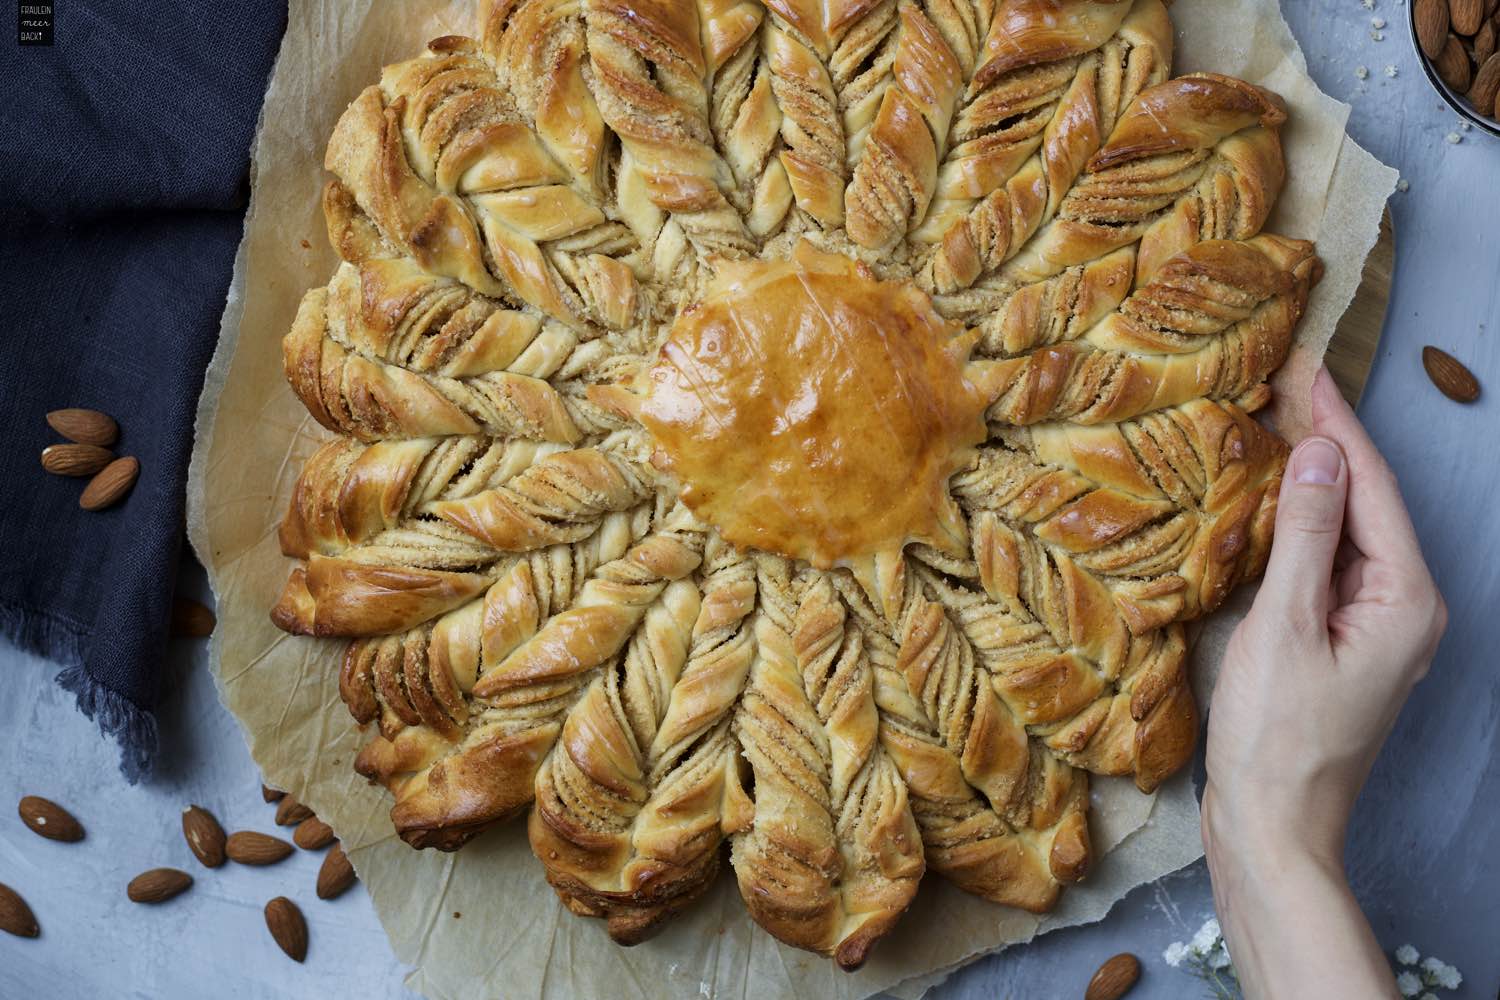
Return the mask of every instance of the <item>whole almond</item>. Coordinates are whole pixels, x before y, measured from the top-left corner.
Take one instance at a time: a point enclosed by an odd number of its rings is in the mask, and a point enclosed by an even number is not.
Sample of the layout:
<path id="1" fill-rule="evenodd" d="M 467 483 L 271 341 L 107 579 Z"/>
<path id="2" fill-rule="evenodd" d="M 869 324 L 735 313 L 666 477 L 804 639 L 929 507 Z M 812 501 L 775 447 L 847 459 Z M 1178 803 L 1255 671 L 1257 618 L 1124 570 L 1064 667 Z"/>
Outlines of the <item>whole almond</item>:
<path id="1" fill-rule="evenodd" d="M 201 638 L 210 636 L 216 624 L 215 615 L 209 608 L 197 601 L 187 598 L 175 597 L 172 606 L 169 630 L 171 636 L 182 638 Z"/>
<path id="2" fill-rule="evenodd" d="M 1140 963 L 1134 955 L 1129 953 L 1121 953 L 1110 958 L 1098 969 L 1090 981 L 1085 993 L 1085 1000 L 1118 1000 L 1130 990 L 1139 978 L 1140 970 Z"/>
<path id="3" fill-rule="evenodd" d="M 313 815 L 312 810 L 303 805 L 292 796 L 288 795 L 280 800 L 275 816 L 276 824 L 282 826 L 295 826 Z"/>
<path id="4" fill-rule="evenodd" d="M 274 789 L 262 782 L 261 788 L 263 799 L 266 803 L 276 802 L 284 797 L 285 793 L 280 790 Z"/>
<path id="5" fill-rule="evenodd" d="M 1460 403 L 1474 402 L 1480 394 L 1480 386 L 1474 375 L 1462 364 L 1446 352 L 1430 345 L 1424 347 L 1422 353 L 1423 365 L 1432 382 L 1443 394 Z"/>
<path id="6" fill-rule="evenodd" d="M 1495 105 L 1497 94 L 1500 94 L 1500 52 L 1495 52 L 1479 67 L 1467 96 L 1478 108 L 1488 110 Z"/>
<path id="7" fill-rule="evenodd" d="M 107 466 L 115 456 L 106 448 L 89 444 L 68 443 L 49 445 L 41 452 L 41 464 L 46 471 L 55 475 L 75 477 L 92 476 Z"/>
<path id="8" fill-rule="evenodd" d="M 310 816 L 297 825 L 293 835 L 293 841 L 300 848 L 311 851 L 320 849 L 331 843 L 335 838 L 332 828 L 316 816 Z"/>
<path id="9" fill-rule="evenodd" d="M 0 930 L 18 937 L 38 937 L 39 927 L 31 910 L 23 898 L 7 885 L 0 883 Z"/>
<path id="10" fill-rule="evenodd" d="M 1477 32 L 1484 17 L 1484 0 L 1450 0 L 1450 21 L 1452 30 L 1462 35 L 1469 36 Z"/>
<path id="11" fill-rule="evenodd" d="M 1472 79 L 1472 69 L 1469 57 L 1462 44 L 1455 35 L 1450 34 L 1444 47 L 1438 58 L 1433 61 L 1433 65 L 1440 78 L 1453 90 L 1462 93 L 1468 89 Z"/>
<path id="12" fill-rule="evenodd" d="M 139 464 L 136 458 L 129 456 L 114 460 L 89 482 L 79 500 L 80 507 L 86 510 L 95 511 L 109 507 L 129 492 L 139 474 Z"/>
<path id="13" fill-rule="evenodd" d="M 292 853 L 294 847 L 286 841 L 270 835 L 254 831 L 239 831 L 229 836 L 226 841 L 225 850 L 228 858 L 238 863 L 257 866 L 273 864 L 284 859 Z"/>
<path id="14" fill-rule="evenodd" d="M 192 885 L 194 879 L 187 873 L 173 868 L 156 868 L 144 872 L 132 879 L 127 888 L 127 895 L 130 900 L 137 903 L 160 903 L 177 896 Z"/>
<path id="15" fill-rule="evenodd" d="M 36 796 L 25 796 L 19 801 L 18 812 L 25 825 L 40 836 L 60 842 L 75 842 L 83 838 L 84 831 L 81 825 L 66 809 L 47 799 Z"/>
<path id="16" fill-rule="evenodd" d="M 356 880 L 357 876 L 340 842 L 336 841 L 324 859 L 317 876 L 316 893 L 320 899 L 329 900 L 337 897 L 351 887 Z"/>
<path id="17" fill-rule="evenodd" d="M 1413 9 L 1415 28 L 1420 48 L 1427 57 L 1434 60 L 1438 57 L 1445 45 L 1450 26 L 1450 12 L 1448 0 L 1415 0 Z"/>
<path id="18" fill-rule="evenodd" d="M 283 952 L 299 963 L 305 960 L 308 944 L 308 933 L 306 923 L 299 908 L 289 899 L 279 896 L 269 901 L 264 908 L 265 920 L 271 935 Z"/>
<path id="19" fill-rule="evenodd" d="M 1484 5 L 1484 16 L 1488 18 L 1494 15 L 1500 8 L 1500 0 L 1485 0 Z"/>
<path id="20" fill-rule="evenodd" d="M 1496 25 L 1492 19 L 1485 23 L 1474 37 L 1473 42 L 1472 57 L 1476 65 L 1482 65 L 1496 51 L 1497 35 Z"/>
<path id="21" fill-rule="evenodd" d="M 216 868 L 224 864 L 226 857 L 226 834 L 219 822 L 209 811 L 197 805 L 191 805 L 182 813 L 182 829 L 190 849 L 202 864 L 209 868 Z"/>
<path id="22" fill-rule="evenodd" d="M 99 411 L 80 408 L 66 408 L 49 412 L 46 417 L 47 423 L 58 433 L 74 442 L 103 447 L 113 446 L 118 437 L 118 426 L 112 418 Z"/>

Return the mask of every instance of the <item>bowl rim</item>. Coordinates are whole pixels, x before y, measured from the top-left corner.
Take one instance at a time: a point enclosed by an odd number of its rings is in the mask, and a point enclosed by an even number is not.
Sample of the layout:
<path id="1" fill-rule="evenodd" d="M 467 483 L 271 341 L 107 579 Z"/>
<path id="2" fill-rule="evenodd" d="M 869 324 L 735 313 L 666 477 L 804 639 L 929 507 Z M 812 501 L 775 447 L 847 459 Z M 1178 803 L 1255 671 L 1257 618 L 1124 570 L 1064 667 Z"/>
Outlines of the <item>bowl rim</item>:
<path id="1" fill-rule="evenodd" d="M 1409 35 L 1414 52 L 1427 80 L 1449 106 L 1464 119 L 1492 137 L 1500 139 L 1500 123 L 1481 114 L 1443 81 L 1422 49 L 1417 35 L 1415 21 L 1415 0 L 1407 1 Z"/>

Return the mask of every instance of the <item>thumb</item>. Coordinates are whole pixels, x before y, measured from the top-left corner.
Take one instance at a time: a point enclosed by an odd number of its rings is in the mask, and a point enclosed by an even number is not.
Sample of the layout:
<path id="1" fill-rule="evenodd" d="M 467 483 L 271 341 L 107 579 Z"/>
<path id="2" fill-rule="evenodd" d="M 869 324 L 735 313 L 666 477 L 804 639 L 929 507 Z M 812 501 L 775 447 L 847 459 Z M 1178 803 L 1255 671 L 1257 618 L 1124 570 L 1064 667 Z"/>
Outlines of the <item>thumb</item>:
<path id="1" fill-rule="evenodd" d="M 1310 614 L 1320 626 L 1326 621 L 1333 562 L 1341 538 L 1348 485 L 1348 464 L 1340 447 L 1329 438 L 1314 436 L 1303 440 L 1292 452 L 1279 496 L 1274 541 L 1257 603 L 1266 602 L 1287 621 L 1305 620 Z"/>

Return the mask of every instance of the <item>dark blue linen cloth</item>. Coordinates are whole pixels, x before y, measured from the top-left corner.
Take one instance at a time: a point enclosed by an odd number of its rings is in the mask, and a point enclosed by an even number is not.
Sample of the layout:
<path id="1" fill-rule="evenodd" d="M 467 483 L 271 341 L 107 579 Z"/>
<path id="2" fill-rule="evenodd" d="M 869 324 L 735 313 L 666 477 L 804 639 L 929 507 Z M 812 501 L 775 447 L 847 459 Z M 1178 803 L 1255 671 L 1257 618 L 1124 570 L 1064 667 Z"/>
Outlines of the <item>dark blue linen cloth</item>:
<path id="1" fill-rule="evenodd" d="M 0 41 L 0 427 L 0 631 L 19 646 L 64 664 L 58 681 L 77 696 L 79 707 L 122 743 L 122 772 L 133 782 L 150 773 L 157 743 L 154 717 L 183 529 L 185 485 L 197 401 L 217 337 L 247 202 L 249 153 L 268 79 L 286 22 L 286 1 L 244 3 L 162 0 L 146 5 L 107 0 L 55 0 L 54 45 L 20 47 L 15 36 Z M 61 439 L 44 423 L 47 411 L 68 406 L 95 408 L 114 416 L 122 428 L 116 454 L 137 456 L 141 474 L 128 498 L 104 512 L 89 513 L 77 506 L 84 480 L 49 476 L 38 463 L 42 448 Z"/>

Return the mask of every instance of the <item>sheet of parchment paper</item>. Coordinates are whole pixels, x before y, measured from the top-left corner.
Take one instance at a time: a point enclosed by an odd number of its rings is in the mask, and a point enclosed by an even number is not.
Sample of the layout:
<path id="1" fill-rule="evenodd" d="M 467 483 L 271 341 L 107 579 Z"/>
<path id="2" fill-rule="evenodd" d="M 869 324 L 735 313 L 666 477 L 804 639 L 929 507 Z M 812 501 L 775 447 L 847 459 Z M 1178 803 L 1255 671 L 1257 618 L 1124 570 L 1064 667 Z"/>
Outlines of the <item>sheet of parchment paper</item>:
<path id="1" fill-rule="evenodd" d="M 840 1000 L 888 990 L 913 998 L 963 962 L 1054 928 L 1098 920 L 1130 889 L 1188 864 L 1201 854 L 1197 805 L 1186 773 L 1149 798 L 1121 780 L 1096 779 L 1092 829 L 1101 857 L 1086 883 L 1066 890 L 1058 908 L 1044 919 L 985 903 L 933 877 L 926 880 L 913 908 L 860 972 L 844 975 L 825 959 L 780 945 L 751 924 L 726 873 L 708 895 L 649 942 L 628 950 L 610 943 L 601 922 L 573 917 L 562 909 L 528 848 L 522 822 L 488 834 L 455 854 L 413 851 L 392 835 L 386 792 L 366 784 L 350 768 L 361 740 L 338 698 L 335 675 L 342 643 L 288 637 L 267 616 L 291 565 L 277 550 L 275 528 L 302 463 L 325 436 L 285 386 L 279 346 L 304 289 L 326 281 L 336 262 L 324 235 L 319 203 L 324 145 L 339 113 L 388 63 L 414 56 L 431 36 L 475 31 L 473 5 L 432 0 L 292 0 L 286 37 L 269 88 L 253 156 L 253 193 L 218 347 L 206 381 L 188 490 L 190 537 L 217 594 L 219 614 L 212 649 L 221 696 L 243 726 L 253 756 L 271 784 L 290 790 L 330 822 L 342 838 L 400 958 L 416 967 L 408 985 L 434 998 L 578 996 L 761 998 L 816 996 Z M 1276 424 L 1294 439 L 1307 431 L 1307 388 L 1337 321 L 1353 296 L 1396 175 L 1343 135 L 1348 108 L 1318 91 L 1274 0 L 1180 0 L 1172 10 L 1178 33 L 1177 72 L 1209 69 L 1259 82 L 1284 96 L 1292 118 L 1284 133 L 1290 176 L 1268 229 L 1315 240 L 1328 272 L 1314 293 L 1291 360 L 1276 377 Z M 1225 641 L 1249 599 L 1244 593 L 1203 628 L 1195 653 L 1196 686 L 1205 699 Z"/>

